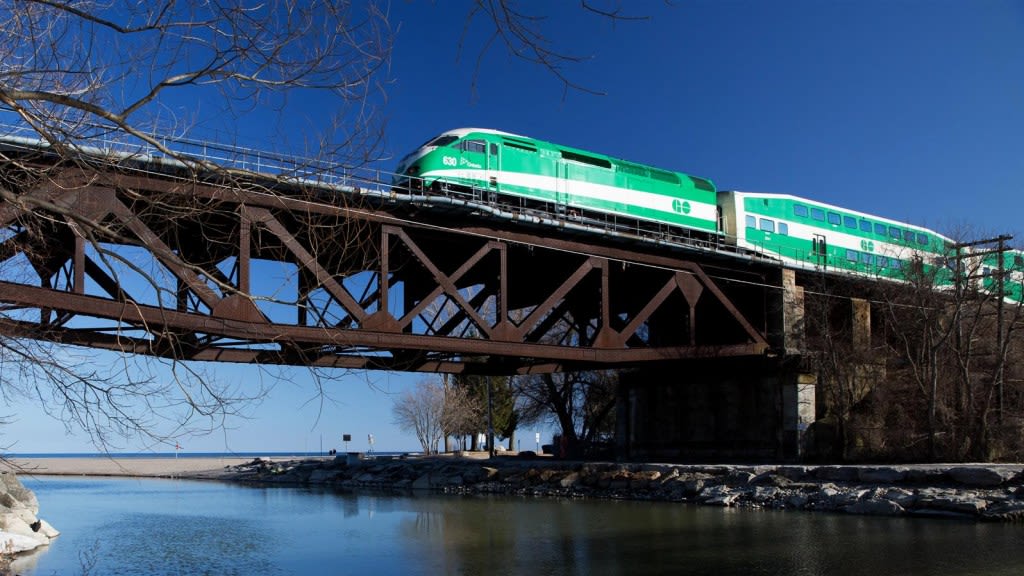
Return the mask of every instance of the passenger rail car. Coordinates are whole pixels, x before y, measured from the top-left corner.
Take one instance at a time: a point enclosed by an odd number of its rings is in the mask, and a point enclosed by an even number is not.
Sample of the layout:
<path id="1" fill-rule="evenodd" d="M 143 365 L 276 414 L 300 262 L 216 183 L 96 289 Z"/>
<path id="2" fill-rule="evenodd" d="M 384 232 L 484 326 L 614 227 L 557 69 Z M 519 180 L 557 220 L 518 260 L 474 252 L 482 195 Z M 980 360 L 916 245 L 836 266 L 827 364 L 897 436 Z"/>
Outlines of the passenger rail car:
<path id="1" fill-rule="evenodd" d="M 721 225 L 727 242 L 755 253 L 775 258 L 793 267 L 833 270 L 856 275 L 902 280 L 907 278 L 911 266 L 920 265 L 919 272 L 927 275 L 939 287 L 953 287 L 953 240 L 924 228 L 791 195 L 727 191 L 718 193 L 718 201 L 721 211 Z"/>
<path id="2" fill-rule="evenodd" d="M 675 226 L 712 235 L 717 235 L 716 210 L 716 191 L 711 181 L 682 173 L 665 170 L 495 130 L 465 128 L 446 132 L 430 140 L 400 161 L 394 186 L 443 193 L 478 190 L 500 197 L 517 199 L 523 206 L 542 205 L 562 214 L 577 214 L 588 211 L 645 222 Z"/>

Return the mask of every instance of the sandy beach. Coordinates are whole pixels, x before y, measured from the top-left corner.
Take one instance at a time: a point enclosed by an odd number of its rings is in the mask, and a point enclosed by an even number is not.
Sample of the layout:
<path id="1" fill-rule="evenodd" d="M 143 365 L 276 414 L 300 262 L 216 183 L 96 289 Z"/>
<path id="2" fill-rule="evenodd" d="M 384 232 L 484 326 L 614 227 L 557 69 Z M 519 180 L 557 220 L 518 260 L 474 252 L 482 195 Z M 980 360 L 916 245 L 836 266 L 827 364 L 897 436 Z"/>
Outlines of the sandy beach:
<path id="1" fill-rule="evenodd" d="M 63 475 L 192 478 L 215 479 L 223 476 L 227 467 L 253 462 L 254 457 L 198 457 L 180 456 L 176 458 L 147 458 L 141 457 L 119 458 L 113 456 L 107 457 L 14 458 L 0 461 L 0 470 L 13 471 L 20 475 Z M 275 458 L 262 458 L 271 461 Z"/>

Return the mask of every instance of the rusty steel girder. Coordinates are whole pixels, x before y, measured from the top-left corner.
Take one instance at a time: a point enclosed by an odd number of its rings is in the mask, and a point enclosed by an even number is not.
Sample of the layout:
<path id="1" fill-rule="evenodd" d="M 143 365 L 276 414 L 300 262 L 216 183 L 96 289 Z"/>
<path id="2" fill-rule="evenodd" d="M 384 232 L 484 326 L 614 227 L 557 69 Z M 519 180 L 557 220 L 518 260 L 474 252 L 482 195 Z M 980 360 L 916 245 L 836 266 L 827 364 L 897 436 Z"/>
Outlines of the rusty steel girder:
<path id="1" fill-rule="evenodd" d="M 179 359 L 438 372 L 518 373 L 632 366 L 681 358 L 756 355 L 769 349 L 764 330 L 768 313 L 747 302 L 741 311 L 720 280 L 710 277 L 696 255 L 653 254 L 625 245 L 608 245 L 599 238 L 557 237 L 557 230 L 503 228 L 468 215 L 435 214 L 299 185 L 219 174 L 205 178 L 112 165 L 66 166 L 41 162 L 2 165 L 0 224 L 5 233 L 0 244 L 0 334 Z"/>

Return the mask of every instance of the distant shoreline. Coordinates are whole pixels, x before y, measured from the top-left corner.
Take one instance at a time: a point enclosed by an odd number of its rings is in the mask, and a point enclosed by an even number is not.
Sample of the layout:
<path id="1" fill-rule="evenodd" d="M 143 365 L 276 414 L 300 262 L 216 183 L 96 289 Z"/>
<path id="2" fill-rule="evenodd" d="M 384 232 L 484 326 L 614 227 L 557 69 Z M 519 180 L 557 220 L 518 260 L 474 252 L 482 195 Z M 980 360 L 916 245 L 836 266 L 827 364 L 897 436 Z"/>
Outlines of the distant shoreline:
<path id="1" fill-rule="evenodd" d="M 31 457 L 9 456 L 0 462 L 0 471 L 8 471 L 23 475 L 106 476 L 171 478 L 219 479 L 227 475 L 230 468 L 251 462 L 257 458 L 269 461 L 285 461 L 294 459 L 293 455 L 277 456 L 272 453 L 227 456 L 214 454 L 204 455 L 154 456 L 120 455 L 114 456 L 92 455 L 68 456 L 64 455 Z M 324 456 L 325 460 L 334 457 Z M 313 460 L 318 457 L 305 457 Z"/>

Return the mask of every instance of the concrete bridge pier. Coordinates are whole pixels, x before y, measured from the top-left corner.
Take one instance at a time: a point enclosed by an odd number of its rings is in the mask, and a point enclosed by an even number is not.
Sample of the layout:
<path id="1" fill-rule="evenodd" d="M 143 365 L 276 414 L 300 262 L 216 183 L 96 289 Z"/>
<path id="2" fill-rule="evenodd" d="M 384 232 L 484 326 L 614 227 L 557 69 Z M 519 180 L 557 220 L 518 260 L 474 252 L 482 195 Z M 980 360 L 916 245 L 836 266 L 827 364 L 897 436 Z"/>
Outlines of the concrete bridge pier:
<path id="1" fill-rule="evenodd" d="M 704 462 L 715 462 L 800 460 L 807 455 L 807 432 L 815 417 L 815 377 L 799 371 L 799 362 L 787 362 L 777 358 L 728 359 L 679 361 L 667 369 L 647 368 L 622 373 L 620 379 L 617 426 L 618 454 L 625 460 Z"/>
<path id="2" fill-rule="evenodd" d="M 807 457 L 810 445 L 808 435 L 816 413 L 816 376 L 804 371 L 801 360 L 805 350 L 804 293 L 791 270 L 779 270 L 777 287 L 767 293 L 764 323 L 772 345 L 772 353 L 761 356 L 683 359 L 658 367 L 647 367 L 621 373 L 616 436 L 618 453 L 623 460 L 672 461 L 798 461 Z"/>

